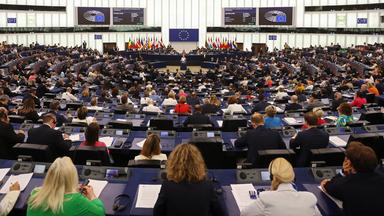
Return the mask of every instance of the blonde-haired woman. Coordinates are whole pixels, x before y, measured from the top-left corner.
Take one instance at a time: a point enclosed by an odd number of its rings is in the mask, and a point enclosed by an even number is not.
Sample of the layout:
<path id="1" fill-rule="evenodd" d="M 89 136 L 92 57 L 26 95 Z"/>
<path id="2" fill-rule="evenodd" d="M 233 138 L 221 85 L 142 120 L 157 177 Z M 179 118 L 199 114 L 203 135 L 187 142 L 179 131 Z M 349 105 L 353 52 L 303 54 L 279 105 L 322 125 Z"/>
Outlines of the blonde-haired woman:
<path id="1" fill-rule="evenodd" d="M 311 192 L 298 192 L 293 186 L 295 175 L 292 165 L 284 158 L 276 158 L 269 164 L 269 171 L 272 177 L 271 190 L 260 193 L 258 198 L 241 212 L 242 216 L 274 215 L 295 216 L 320 216 L 321 214 L 316 207 L 317 199 Z"/>
<path id="2" fill-rule="evenodd" d="M 82 186 L 83 195 L 79 191 L 79 186 L 77 170 L 69 157 L 62 157 L 56 159 L 49 168 L 47 175 L 43 183 L 42 187 L 34 189 L 31 193 L 28 203 L 27 216 L 35 216 L 55 215 L 59 216 L 64 215 L 78 216 L 83 215 L 91 215 L 96 216 L 101 215 L 105 215 L 104 205 L 101 200 L 96 197 L 91 186 Z"/>
<path id="3" fill-rule="evenodd" d="M 206 179 L 206 169 L 204 161 L 201 154 L 197 148 L 190 144 L 182 144 L 177 146 L 171 154 L 167 163 L 167 180 L 163 182 L 157 201 L 154 207 L 153 215 L 156 216 L 169 215 L 198 216 L 207 216 L 209 215 L 218 216 L 225 215 L 218 201 L 217 195 L 211 182 Z"/>

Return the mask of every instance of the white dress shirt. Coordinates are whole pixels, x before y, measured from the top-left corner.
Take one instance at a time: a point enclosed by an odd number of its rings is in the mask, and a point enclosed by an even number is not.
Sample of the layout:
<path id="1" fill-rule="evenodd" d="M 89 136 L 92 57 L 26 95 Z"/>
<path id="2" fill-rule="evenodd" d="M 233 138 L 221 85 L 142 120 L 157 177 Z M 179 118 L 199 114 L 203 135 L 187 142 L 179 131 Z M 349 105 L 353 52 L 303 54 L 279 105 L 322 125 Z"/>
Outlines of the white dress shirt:
<path id="1" fill-rule="evenodd" d="M 277 100 L 281 100 L 290 96 L 286 93 L 288 92 L 278 92 L 277 91 L 275 99 L 276 98 Z"/>
<path id="2" fill-rule="evenodd" d="M 72 94 L 68 92 L 64 92 L 62 95 L 62 99 L 66 100 L 67 101 L 78 101 L 78 99 Z"/>
<path id="3" fill-rule="evenodd" d="M 156 106 L 152 105 L 147 105 L 149 106 L 143 107 L 143 110 L 141 111 L 146 112 L 153 112 L 160 113 L 162 112 L 160 108 Z"/>
<path id="4" fill-rule="evenodd" d="M 167 155 L 165 154 L 160 153 L 159 155 L 153 155 L 151 156 L 153 157 L 149 158 L 145 156 L 140 154 L 141 155 L 135 156 L 134 160 L 158 160 L 162 161 L 163 160 L 167 160 Z"/>
<path id="5" fill-rule="evenodd" d="M 296 191 L 290 183 L 281 183 L 276 191 L 265 191 L 260 193 L 258 198 L 247 207 L 241 212 L 241 216 L 322 216 L 316 206 L 317 198 L 312 193 L 308 192 L 300 192 Z"/>
<path id="6" fill-rule="evenodd" d="M 172 98 L 168 98 L 164 99 L 164 100 L 162 104 L 162 106 L 175 106 L 177 104 L 177 100 Z"/>
<path id="7" fill-rule="evenodd" d="M 246 113 L 246 111 L 243 107 L 242 105 L 238 104 L 229 104 L 226 110 L 225 109 L 225 114 L 229 114 L 232 115 L 234 113 Z"/>

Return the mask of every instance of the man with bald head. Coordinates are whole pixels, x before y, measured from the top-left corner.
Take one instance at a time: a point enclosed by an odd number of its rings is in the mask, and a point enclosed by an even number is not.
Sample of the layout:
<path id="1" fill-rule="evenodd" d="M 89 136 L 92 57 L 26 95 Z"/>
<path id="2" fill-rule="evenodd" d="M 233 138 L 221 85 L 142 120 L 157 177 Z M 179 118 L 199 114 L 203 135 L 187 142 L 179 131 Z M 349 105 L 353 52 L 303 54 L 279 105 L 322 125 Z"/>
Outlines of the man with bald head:
<path id="1" fill-rule="evenodd" d="M 302 104 L 301 106 L 298 102 L 298 96 L 296 95 L 292 95 L 291 98 L 291 103 L 287 104 L 285 108 L 285 111 L 289 111 L 298 110 L 302 109 Z"/>
<path id="2" fill-rule="evenodd" d="M 259 113 L 255 112 L 251 117 L 251 121 L 253 129 L 246 132 L 246 134 L 239 138 L 235 142 L 235 146 L 239 148 L 248 148 L 247 157 L 246 162 L 252 163 L 253 165 L 257 165 L 258 150 L 275 149 L 285 149 L 286 146 L 282 138 L 278 132 L 264 127 L 264 117 Z"/>

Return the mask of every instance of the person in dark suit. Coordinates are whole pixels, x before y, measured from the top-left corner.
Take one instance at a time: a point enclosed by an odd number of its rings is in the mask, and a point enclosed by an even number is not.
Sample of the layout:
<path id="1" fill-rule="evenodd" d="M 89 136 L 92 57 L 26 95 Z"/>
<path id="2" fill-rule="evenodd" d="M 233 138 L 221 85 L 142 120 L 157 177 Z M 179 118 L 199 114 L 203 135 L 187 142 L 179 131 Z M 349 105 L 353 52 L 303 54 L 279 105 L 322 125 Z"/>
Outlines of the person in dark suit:
<path id="1" fill-rule="evenodd" d="M 34 98 L 28 98 L 23 101 L 23 106 L 17 110 L 17 114 L 25 117 L 25 120 L 30 120 L 35 123 L 39 120 L 39 116 L 35 108 L 35 103 L 33 99 Z"/>
<path id="2" fill-rule="evenodd" d="M 192 92 L 191 94 L 187 96 L 187 103 L 192 106 L 194 106 L 200 104 L 200 99 L 197 95 L 196 92 Z"/>
<path id="3" fill-rule="evenodd" d="M 213 125 L 209 117 L 203 114 L 202 113 L 202 109 L 200 105 L 195 105 L 194 109 L 194 113 L 191 115 L 187 117 L 183 124 L 185 128 L 186 127 L 190 124 L 206 124 Z"/>
<path id="4" fill-rule="evenodd" d="M 202 113 L 205 114 L 216 114 L 219 110 L 219 106 L 218 106 L 213 103 L 210 103 L 212 102 L 208 99 L 206 99 L 205 98 L 204 103 L 201 108 L 202 108 Z"/>
<path id="5" fill-rule="evenodd" d="M 285 108 L 285 111 L 289 111 L 298 110 L 302 109 L 302 104 L 301 106 L 298 102 L 298 97 L 296 95 L 292 95 L 291 98 L 291 103 L 288 103 Z"/>
<path id="6" fill-rule="evenodd" d="M 304 130 L 293 136 L 290 142 L 290 148 L 295 149 L 300 148 L 299 153 L 297 158 L 297 162 L 296 166 L 305 166 L 309 165 L 310 155 L 310 149 L 327 148 L 329 141 L 329 134 L 322 130 L 317 128 L 318 122 L 318 117 L 312 112 L 307 112 L 304 116 L 305 122 L 308 128 Z"/>
<path id="7" fill-rule="evenodd" d="M 247 162 L 251 163 L 255 166 L 257 164 L 258 150 L 275 149 L 285 149 L 286 146 L 282 138 L 278 132 L 264 127 L 264 117 L 259 113 L 254 113 L 251 117 L 251 122 L 254 129 L 247 131 L 245 135 L 239 138 L 235 142 L 235 146 L 241 148 L 248 147 L 247 158 Z"/>
<path id="8" fill-rule="evenodd" d="M 51 152 L 54 158 L 68 155 L 69 148 L 70 148 L 72 143 L 67 134 L 62 135 L 60 131 L 54 129 L 56 126 L 56 121 L 57 123 L 56 116 L 50 113 L 43 116 L 43 125 L 37 128 L 33 128 L 28 131 L 28 136 L 27 143 L 35 144 L 48 145 Z"/>
<path id="9" fill-rule="evenodd" d="M 343 103 L 345 102 L 341 93 L 340 92 L 336 92 L 334 95 L 334 100 L 332 102 L 332 110 L 335 111 L 336 111 L 339 106 Z"/>
<path id="10" fill-rule="evenodd" d="M 332 196 L 342 201 L 343 203 L 343 213 L 348 216 L 372 215 L 382 215 L 384 211 L 383 199 L 384 197 L 384 177 L 381 175 L 375 172 L 378 162 L 375 152 L 369 147 L 357 142 L 351 142 L 347 148 L 343 164 L 343 172 L 331 179 L 326 179 L 321 182 L 322 188 Z"/>
<path id="11" fill-rule="evenodd" d="M 60 102 L 56 100 L 54 100 L 50 103 L 49 108 L 50 106 L 50 111 L 47 113 L 51 113 L 55 115 L 56 117 L 57 122 L 56 126 L 59 127 L 61 127 L 63 124 L 68 122 L 68 119 L 63 115 L 58 112 L 60 106 Z"/>
<path id="12" fill-rule="evenodd" d="M 264 112 L 266 107 L 270 105 L 269 103 L 265 101 L 265 98 L 263 94 L 261 92 L 258 96 L 258 98 L 259 102 L 255 104 L 255 105 L 252 110 L 252 113 L 259 112 Z"/>
<path id="13" fill-rule="evenodd" d="M 170 155 L 167 165 L 167 179 L 163 183 L 157 200 L 153 210 L 153 216 L 177 216 L 181 215 L 186 216 L 221 216 L 225 214 L 222 207 L 219 203 L 217 194 L 211 181 L 207 180 L 207 175 L 204 160 L 199 150 L 194 146 L 190 144 L 181 144 L 176 147 Z"/>
<path id="14" fill-rule="evenodd" d="M 19 131 L 15 132 L 12 125 L 10 124 L 8 116 L 8 112 L 5 108 L 1 107 L 0 110 L 0 158 L 3 159 L 14 159 L 13 157 L 13 153 L 12 148 L 15 144 L 20 143 L 24 141 L 25 136 L 23 131 Z"/>
<path id="15" fill-rule="evenodd" d="M 121 104 L 117 105 L 116 109 L 121 110 L 127 111 L 129 113 L 137 113 L 137 111 L 135 109 L 133 104 L 132 103 L 128 103 L 128 96 L 127 94 L 123 94 L 121 98 Z"/>

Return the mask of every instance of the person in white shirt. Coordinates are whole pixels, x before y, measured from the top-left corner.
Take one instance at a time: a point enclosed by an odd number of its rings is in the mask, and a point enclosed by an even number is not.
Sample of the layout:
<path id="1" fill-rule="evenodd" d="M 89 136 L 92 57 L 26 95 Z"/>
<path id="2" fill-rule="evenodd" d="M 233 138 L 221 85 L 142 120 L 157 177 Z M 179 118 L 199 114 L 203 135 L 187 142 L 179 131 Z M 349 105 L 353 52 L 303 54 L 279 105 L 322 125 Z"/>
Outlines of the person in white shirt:
<path id="1" fill-rule="evenodd" d="M 160 144 L 160 138 L 158 135 L 154 134 L 150 134 L 146 139 L 143 145 L 140 155 L 137 156 L 133 159 L 136 160 L 158 160 L 162 161 L 163 160 L 167 160 L 167 155 L 161 153 Z"/>
<path id="2" fill-rule="evenodd" d="M 67 101 L 78 101 L 77 97 L 75 97 L 72 93 L 71 94 L 72 90 L 69 86 L 66 91 L 66 93 L 65 91 L 62 95 L 62 99 L 66 100 Z"/>
<path id="3" fill-rule="evenodd" d="M 284 158 L 276 158 L 270 163 L 269 168 L 272 183 L 271 184 L 271 190 L 262 192 L 258 196 L 258 198 L 242 210 L 240 216 L 273 216 L 277 215 L 292 216 L 322 216 L 316 206 L 317 200 L 314 194 L 307 192 L 299 192 L 294 188 L 293 183 L 295 175 L 292 165 Z"/>
<path id="4" fill-rule="evenodd" d="M 9 214 L 9 213 L 13 208 L 20 194 L 20 186 L 19 182 L 15 182 L 10 186 L 9 191 L 0 202 L 0 216 L 5 216 Z"/>
<path id="5" fill-rule="evenodd" d="M 103 110 L 103 107 L 99 107 L 98 104 L 97 97 L 92 97 L 90 104 L 92 106 L 88 106 L 87 109 L 90 110 L 97 110 L 95 111 Z"/>
<path id="6" fill-rule="evenodd" d="M 147 105 L 149 101 L 150 100 L 151 100 L 150 96 L 150 92 L 146 90 L 144 92 L 144 98 L 143 96 L 140 100 L 140 104 L 143 105 Z"/>
<path id="7" fill-rule="evenodd" d="M 95 118 L 91 116 L 87 116 L 88 114 L 88 109 L 86 107 L 82 106 L 83 107 L 78 108 L 77 113 L 77 118 L 73 118 L 72 121 L 72 123 L 83 123 L 87 125 L 91 124 L 93 122 L 97 122 L 96 118 Z"/>
<path id="8" fill-rule="evenodd" d="M 148 102 L 148 105 L 144 107 L 143 107 L 142 111 L 145 112 L 160 113 L 162 113 L 162 110 L 158 107 L 154 105 L 154 101 L 150 99 Z"/>
<path id="9" fill-rule="evenodd" d="M 162 104 L 163 108 L 165 106 L 176 106 L 177 102 L 176 98 L 174 97 L 176 97 L 176 93 L 175 92 L 171 90 L 168 94 L 168 98 L 164 99 L 163 103 Z"/>
<path id="10" fill-rule="evenodd" d="M 278 100 L 282 100 L 289 97 L 289 95 L 285 91 L 283 86 L 279 86 L 278 91 L 276 94 L 276 95 L 275 99 Z"/>
<path id="11" fill-rule="evenodd" d="M 237 105 L 238 98 L 237 100 L 236 96 L 232 96 L 228 98 L 228 106 L 224 113 L 227 114 L 233 115 L 235 113 L 243 113 L 243 114 L 247 113 L 245 109 L 244 109 L 242 105 L 238 104 Z"/>

